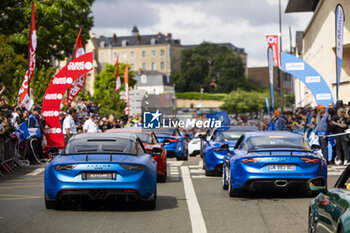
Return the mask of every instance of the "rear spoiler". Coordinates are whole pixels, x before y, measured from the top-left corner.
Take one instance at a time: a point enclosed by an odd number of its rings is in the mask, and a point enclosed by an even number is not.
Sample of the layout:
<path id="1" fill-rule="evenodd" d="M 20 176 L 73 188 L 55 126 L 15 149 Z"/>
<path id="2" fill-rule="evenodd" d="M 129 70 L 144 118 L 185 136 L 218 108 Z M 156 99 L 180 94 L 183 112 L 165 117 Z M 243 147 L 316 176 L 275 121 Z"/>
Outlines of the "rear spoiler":
<path id="1" fill-rule="evenodd" d="M 284 150 L 280 149 L 282 150 L 266 150 L 260 151 L 256 150 L 252 149 L 254 150 L 248 150 L 248 153 L 255 152 L 260 153 L 258 152 L 263 153 L 270 153 L 271 156 L 273 152 L 290 152 L 290 155 L 293 155 L 293 153 L 307 152 L 311 152 L 310 153 L 314 151 L 297 150 L 297 151 Z"/>

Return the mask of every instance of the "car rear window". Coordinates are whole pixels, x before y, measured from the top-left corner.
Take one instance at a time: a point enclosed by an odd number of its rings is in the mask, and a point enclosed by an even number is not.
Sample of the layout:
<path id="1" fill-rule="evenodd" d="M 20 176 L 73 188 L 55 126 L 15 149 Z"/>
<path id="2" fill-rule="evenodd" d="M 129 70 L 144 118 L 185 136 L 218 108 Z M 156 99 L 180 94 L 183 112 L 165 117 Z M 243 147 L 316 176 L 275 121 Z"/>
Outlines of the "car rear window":
<path id="1" fill-rule="evenodd" d="M 257 137 L 252 137 L 248 138 L 245 144 L 247 145 L 248 150 L 262 149 L 269 148 L 273 148 L 275 149 L 280 148 L 284 149 L 287 148 L 294 149 L 298 149 L 306 151 L 312 151 L 310 147 L 306 141 L 302 138 L 300 137 L 296 137 L 274 136 L 255 136 Z"/>
<path id="2" fill-rule="evenodd" d="M 146 133 L 135 133 L 140 139 L 143 143 L 152 144 L 153 144 L 153 140 L 151 136 L 152 135 L 150 135 Z"/>
<path id="3" fill-rule="evenodd" d="M 127 139 L 119 138 L 117 139 L 106 139 L 108 140 L 98 139 L 94 140 L 90 139 L 89 140 L 83 139 L 74 140 L 69 142 L 66 146 L 65 150 L 65 154 L 80 153 L 94 153 L 98 152 L 103 153 L 118 153 L 135 154 L 134 145 L 135 143 L 131 140 Z"/>

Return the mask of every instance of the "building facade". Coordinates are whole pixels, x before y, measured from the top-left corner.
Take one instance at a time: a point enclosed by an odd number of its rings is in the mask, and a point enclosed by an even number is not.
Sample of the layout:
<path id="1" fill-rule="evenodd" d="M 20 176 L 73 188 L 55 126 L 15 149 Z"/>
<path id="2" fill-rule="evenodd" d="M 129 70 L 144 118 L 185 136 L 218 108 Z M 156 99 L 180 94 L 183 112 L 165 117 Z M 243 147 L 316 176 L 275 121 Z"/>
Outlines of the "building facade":
<path id="1" fill-rule="evenodd" d="M 335 11 L 337 4 L 341 4 L 343 6 L 345 17 L 344 32 L 343 47 L 343 63 L 341 73 L 339 96 L 339 100 L 343 100 L 344 104 L 350 101 L 350 16 L 350 0 L 289 0 L 286 10 L 286 13 L 311 11 L 314 12 L 310 21 L 302 36 L 302 50 L 299 56 L 316 70 L 317 70 L 327 83 L 332 93 L 334 99 L 336 99 L 336 71 L 335 48 Z M 310 91 L 306 88 L 304 88 L 304 105 L 308 104 L 315 105 L 315 101 Z M 297 87 L 295 91 L 299 91 Z"/>

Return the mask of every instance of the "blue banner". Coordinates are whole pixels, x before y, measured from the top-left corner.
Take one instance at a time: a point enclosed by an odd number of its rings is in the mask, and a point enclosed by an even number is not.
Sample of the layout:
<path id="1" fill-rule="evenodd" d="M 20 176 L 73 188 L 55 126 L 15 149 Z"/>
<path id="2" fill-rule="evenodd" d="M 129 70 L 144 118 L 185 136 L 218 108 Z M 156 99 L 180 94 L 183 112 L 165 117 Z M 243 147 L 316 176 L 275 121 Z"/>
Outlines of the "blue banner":
<path id="1" fill-rule="evenodd" d="M 340 82 L 341 72 L 343 56 L 343 45 L 344 25 L 345 18 L 344 16 L 344 12 L 342 7 L 339 3 L 336 8 L 335 18 L 336 20 L 335 38 L 336 48 L 336 83 L 337 81 L 336 95 L 337 101 L 338 99 L 339 88 Z"/>
<path id="2" fill-rule="evenodd" d="M 297 78 L 304 83 L 311 92 L 315 99 L 316 105 L 320 105 L 328 106 L 329 102 L 334 102 L 332 94 L 326 82 L 316 70 L 304 61 L 290 54 L 282 52 L 281 54 L 282 62 L 282 71 L 288 73 Z"/>
<path id="3" fill-rule="evenodd" d="M 270 97 L 271 101 L 272 111 L 273 112 L 275 111 L 274 104 L 274 70 L 274 63 L 273 52 L 271 47 L 268 47 L 267 53 L 268 61 L 269 74 L 270 92 Z"/>
<path id="4" fill-rule="evenodd" d="M 271 119 L 266 129 L 266 131 L 276 131 L 276 127 L 272 119 Z"/>
<path id="5" fill-rule="evenodd" d="M 15 132 L 19 137 L 21 142 L 22 141 L 25 139 L 28 139 L 30 136 L 28 129 L 28 126 L 26 121 L 24 122 L 17 128 Z"/>
<path id="6" fill-rule="evenodd" d="M 265 95 L 266 106 L 268 114 L 269 115 L 271 116 L 270 108 L 269 103 L 268 97 L 266 96 Z"/>
<path id="7" fill-rule="evenodd" d="M 211 119 L 211 121 L 221 121 L 221 126 L 231 125 L 230 124 L 230 119 L 227 112 L 225 110 L 224 112 L 220 112 L 214 113 L 206 114 L 207 119 Z"/>

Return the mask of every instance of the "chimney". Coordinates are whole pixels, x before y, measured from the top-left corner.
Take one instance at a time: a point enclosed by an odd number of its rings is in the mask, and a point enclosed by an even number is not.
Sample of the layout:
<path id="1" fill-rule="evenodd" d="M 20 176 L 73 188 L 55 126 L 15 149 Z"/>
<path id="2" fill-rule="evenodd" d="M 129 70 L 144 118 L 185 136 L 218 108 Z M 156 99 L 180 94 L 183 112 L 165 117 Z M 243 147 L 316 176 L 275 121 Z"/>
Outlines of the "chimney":
<path id="1" fill-rule="evenodd" d="M 141 41 L 141 37 L 139 33 L 137 35 L 137 43 L 140 43 Z"/>
<path id="2" fill-rule="evenodd" d="M 161 37 L 162 35 L 162 33 L 160 32 L 158 32 L 158 37 Z"/>
<path id="3" fill-rule="evenodd" d="M 117 41 L 117 34 L 115 32 L 113 35 L 113 42 L 116 43 Z"/>
<path id="4" fill-rule="evenodd" d="M 167 33 L 167 38 L 170 39 L 172 38 L 172 33 Z"/>

